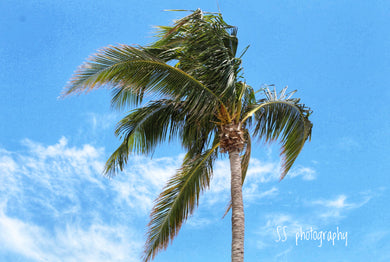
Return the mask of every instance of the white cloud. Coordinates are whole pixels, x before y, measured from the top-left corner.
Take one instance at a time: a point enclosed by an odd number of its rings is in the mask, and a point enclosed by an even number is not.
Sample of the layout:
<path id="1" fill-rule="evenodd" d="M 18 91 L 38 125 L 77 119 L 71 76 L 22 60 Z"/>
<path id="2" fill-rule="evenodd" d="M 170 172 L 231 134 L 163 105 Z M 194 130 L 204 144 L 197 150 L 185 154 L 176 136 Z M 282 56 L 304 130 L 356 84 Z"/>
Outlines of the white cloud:
<path id="1" fill-rule="evenodd" d="M 289 178 L 302 177 L 303 180 L 310 181 L 316 179 L 316 171 L 312 168 L 311 167 L 297 166 L 297 167 L 292 169 L 288 174 L 286 178 Z"/>
<path id="2" fill-rule="evenodd" d="M 125 171 L 117 176 L 112 180 L 112 184 L 115 191 L 119 193 L 116 199 L 119 203 L 125 203 L 132 208 L 137 208 L 138 214 L 145 215 L 151 210 L 154 200 L 162 190 L 170 177 L 174 175 L 181 162 L 182 156 L 178 156 L 177 158 L 168 158 L 168 157 L 153 159 L 141 156 L 132 156 L 129 164 Z"/>
<path id="3" fill-rule="evenodd" d="M 278 189 L 275 187 L 264 186 L 264 184 L 271 182 L 275 182 L 279 180 L 279 171 L 278 164 L 274 162 L 267 162 L 261 161 L 255 158 L 251 158 L 251 161 L 247 173 L 243 189 L 244 202 L 249 204 L 250 203 L 265 197 L 275 197 L 278 193 Z M 230 170 L 230 165 L 228 160 L 219 160 L 215 162 L 213 177 L 210 184 L 210 188 L 205 195 L 201 205 L 204 204 L 211 206 L 221 202 L 227 204 L 230 200 L 230 179 L 231 175 Z"/>
<path id="4" fill-rule="evenodd" d="M 275 183 L 278 183 L 280 176 L 280 164 L 277 162 L 269 162 L 257 159 L 252 157 L 247 173 L 243 190 L 243 197 L 245 206 L 251 205 L 253 203 L 258 203 L 261 198 L 275 199 L 279 195 L 279 191 Z M 200 205 L 203 209 L 204 205 L 207 207 L 219 216 L 223 215 L 216 212 L 216 211 L 225 212 L 230 200 L 230 165 L 228 160 L 219 160 L 215 162 L 213 177 L 209 188 L 201 199 Z M 299 177 L 305 180 L 314 179 L 315 170 L 308 167 L 300 166 L 293 171 L 291 176 L 290 172 L 287 177 L 293 179 Z M 218 204 L 218 210 L 216 208 Z"/>
<path id="5" fill-rule="evenodd" d="M 264 162 L 259 160 L 255 158 L 251 158 L 251 160 L 247 173 L 247 179 L 252 181 L 250 182 L 261 183 L 265 183 L 279 180 L 280 174 L 280 166 L 278 163 L 274 162 Z"/>
<path id="6" fill-rule="evenodd" d="M 126 208 L 115 203 L 118 193 L 107 178 L 102 177 L 101 172 L 103 165 L 104 150 L 88 145 L 77 147 L 69 147 L 67 139 L 62 138 L 54 145 L 46 146 L 26 139 L 21 143 L 28 149 L 24 151 L 11 153 L 3 149 L 0 150 L 0 249 L 36 261 L 137 261 L 141 253 L 143 242 L 143 235 L 136 232 L 140 229 L 131 226 L 130 219 L 119 211 Z"/>
<path id="7" fill-rule="evenodd" d="M 56 228 L 54 232 L 50 232 L 42 226 L 27 222 L 20 219 L 10 217 L 4 214 L 4 210 L 0 210 L 0 238 L 1 248 L 22 255 L 35 261 L 92 261 L 96 262 L 103 261 L 138 261 L 137 256 L 137 251 L 141 248 L 139 241 L 131 240 L 132 232 L 123 226 L 111 226 L 95 223 L 84 229 L 75 224 L 66 226 L 65 228 Z"/>
<path id="8" fill-rule="evenodd" d="M 215 222 L 215 219 L 211 219 L 205 218 L 200 217 L 195 214 L 195 215 L 190 218 L 186 224 L 193 227 L 200 228 L 198 227 L 203 227 L 212 223 Z"/>
<path id="9" fill-rule="evenodd" d="M 35 240 L 33 236 L 42 236 L 42 234 L 39 227 L 32 225 L 27 225 L 22 221 L 17 219 L 13 219 L 9 217 L 4 214 L 3 210 L 0 210 L 0 240 L 2 248 L 19 253 L 27 257 L 37 260 L 37 261 L 43 257 L 38 247 L 39 244 L 36 238 Z"/>
<path id="10" fill-rule="evenodd" d="M 118 120 L 119 116 L 119 113 L 114 112 L 103 114 L 99 114 L 91 112 L 88 113 L 86 113 L 86 118 L 87 116 L 88 121 L 92 128 L 92 132 L 96 133 L 95 132 L 109 129 L 113 128 Z"/>
<path id="11" fill-rule="evenodd" d="M 246 188 L 244 185 L 243 194 L 243 198 L 247 201 L 255 201 L 262 198 L 267 197 L 276 197 L 278 194 L 278 190 L 276 187 L 272 187 L 271 189 L 264 191 L 260 190 L 258 186 L 258 184 L 252 183 L 253 184 L 249 184 Z"/>
<path id="12" fill-rule="evenodd" d="M 57 254 L 55 254 L 57 258 L 61 257 L 61 261 L 139 261 L 139 251 L 142 247 L 139 237 L 134 235 L 130 230 L 128 226 L 121 225 L 117 226 L 109 226 L 96 223 L 85 229 L 73 225 L 66 228 L 66 230 L 59 232 L 56 238 L 58 245 L 65 248 L 57 248 L 53 247 Z M 68 250 L 74 250 L 71 255 L 68 254 Z M 132 238 L 138 239 L 135 242 Z"/>
<path id="13" fill-rule="evenodd" d="M 313 204 L 324 205 L 322 206 L 333 208 L 339 208 L 337 209 L 343 208 L 347 206 L 350 206 L 350 204 L 346 204 L 345 201 L 348 198 L 344 195 L 339 195 L 336 199 L 332 200 L 321 200 L 313 201 Z"/>
<path id="14" fill-rule="evenodd" d="M 323 220 L 339 219 L 344 217 L 346 212 L 361 207 L 367 203 L 371 200 L 372 196 L 366 194 L 358 200 L 354 201 L 348 201 L 348 196 L 342 194 L 332 199 L 323 199 L 311 201 L 310 204 L 317 206 L 322 209 L 318 212 Z"/>
<path id="15" fill-rule="evenodd" d="M 0 232 L 6 232 L 0 236 L 0 249 L 37 261 L 129 261 L 140 256 L 143 243 L 144 231 L 153 202 L 168 180 L 180 166 L 183 156 L 158 158 L 152 159 L 140 156 L 132 156 L 125 171 L 110 180 L 101 175 L 105 160 L 104 148 L 97 148 L 91 145 L 71 146 L 66 138 L 62 137 L 55 145 L 45 145 L 26 139 L 21 142 L 25 149 L 17 152 L 10 152 L 0 148 Z M 253 159 L 248 171 L 244 191 L 245 201 L 249 203 L 265 197 L 274 197 L 279 193 L 275 186 L 267 187 L 263 183 L 278 180 L 278 164 Z M 201 200 L 206 210 L 212 210 L 215 204 L 221 205 L 223 211 L 230 198 L 230 169 L 228 160 L 220 160 L 215 163 L 215 168 L 210 190 Z M 201 212 L 188 220 L 188 225 L 192 227 L 206 226 L 221 218 L 223 213 L 205 215 Z"/>
<path id="16" fill-rule="evenodd" d="M 0 158 L 0 171 L 2 175 L 6 176 L 11 174 L 16 171 L 17 166 L 15 162 L 11 157 L 6 154 L 6 151 L 2 151 L 3 155 Z"/>

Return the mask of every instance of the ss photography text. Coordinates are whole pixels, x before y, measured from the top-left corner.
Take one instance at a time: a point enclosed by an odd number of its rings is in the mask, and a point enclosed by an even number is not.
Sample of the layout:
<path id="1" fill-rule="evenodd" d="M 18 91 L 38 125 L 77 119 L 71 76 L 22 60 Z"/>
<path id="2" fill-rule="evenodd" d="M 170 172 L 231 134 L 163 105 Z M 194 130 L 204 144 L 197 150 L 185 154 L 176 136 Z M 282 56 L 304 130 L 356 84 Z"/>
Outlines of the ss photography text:
<path id="1" fill-rule="evenodd" d="M 298 243 L 302 241 L 318 241 L 318 247 L 323 247 L 323 242 L 328 241 L 326 242 L 331 242 L 334 247 L 336 241 L 342 241 L 347 247 L 348 243 L 348 232 L 344 232 L 340 231 L 338 225 L 335 231 L 314 230 L 311 226 L 309 230 L 303 231 L 302 227 L 298 228 L 300 229 L 295 232 L 295 238 L 296 246 L 298 246 Z M 286 242 L 288 233 L 287 232 L 287 226 L 277 226 L 276 229 L 277 237 L 276 242 Z"/>

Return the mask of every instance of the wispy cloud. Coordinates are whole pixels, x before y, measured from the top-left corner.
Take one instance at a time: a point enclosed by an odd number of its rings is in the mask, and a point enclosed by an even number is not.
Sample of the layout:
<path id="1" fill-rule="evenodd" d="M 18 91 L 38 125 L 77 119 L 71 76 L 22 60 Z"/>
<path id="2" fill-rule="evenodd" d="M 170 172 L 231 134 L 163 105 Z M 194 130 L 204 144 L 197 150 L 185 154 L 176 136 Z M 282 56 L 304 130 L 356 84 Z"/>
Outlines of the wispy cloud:
<path id="1" fill-rule="evenodd" d="M 116 112 L 114 112 L 103 114 L 99 114 L 91 112 L 87 113 L 86 114 L 87 122 L 91 125 L 92 129 L 92 132 L 102 131 L 113 128 L 118 120 L 120 115 Z"/>
<path id="2" fill-rule="evenodd" d="M 280 167 L 279 163 L 275 162 L 265 162 L 255 158 L 252 158 L 248 169 L 247 176 L 248 180 L 250 180 L 255 183 L 265 183 L 278 180 L 280 176 Z"/>
<path id="3" fill-rule="evenodd" d="M 320 208 L 319 215 L 322 219 L 327 220 L 337 220 L 345 217 L 346 212 L 355 209 L 360 208 L 371 200 L 372 196 L 366 194 L 358 199 L 354 201 L 349 201 L 347 195 L 341 194 L 334 198 L 330 199 L 323 199 L 311 201 L 310 204 L 316 206 Z"/>
<path id="4" fill-rule="evenodd" d="M 194 216 L 190 218 L 187 224 L 192 227 L 193 227 L 197 228 L 206 226 L 216 221 L 215 217 L 214 219 L 212 219 L 203 217 L 199 217 L 199 216 L 195 214 Z"/>
<path id="5" fill-rule="evenodd" d="M 316 171 L 312 168 L 310 167 L 299 166 L 295 167 L 291 170 L 286 178 L 290 178 L 301 177 L 303 181 L 304 180 L 309 181 L 317 179 L 316 178 Z"/>
<path id="6" fill-rule="evenodd" d="M 46 145 L 27 139 L 22 141 L 23 150 L 12 152 L 0 148 L 0 233 L 0 246 L 13 254 L 37 261 L 130 261 L 138 259 L 142 249 L 144 231 L 153 202 L 168 180 L 180 166 L 183 156 L 156 158 L 152 159 L 140 156 L 132 156 L 125 171 L 110 180 L 101 175 L 105 160 L 104 148 L 98 148 L 89 144 L 73 147 L 65 137 L 52 145 Z M 228 160 L 221 160 L 216 162 L 211 188 L 201 199 L 204 210 L 212 210 L 216 203 L 220 205 L 222 213 L 211 215 L 200 212 L 188 220 L 189 227 L 199 227 L 206 226 L 221 218 L 225 207 L 230 198 L 230 173 Z M 249 169 L 244 190 L 245 202 L 250 203 L 262 198 L 275 198 L 279 191 L 274 185 L 260 186 L 271 181 L 278 181 L 278 164 L 253 159 Z"/>
<path id="7" fill-rule="evenodd" d="M 243 190 L 244 201 L 246 205 L 257 202 L 257 200 L 267 197 L 268 198 L 275 198 L 279 192 L 277 187 L 273 183 L 279 181 L 280 175 L 280 166 L 278 162 L 269 162 L 253 158 L 252 157 L 247 173 Z M 213 206 L 222 202 L 226 204 L 230 201 L 230 165 L 228 160 L 218 160 L 215 164 L 214 174 L 211 182 L 210 189 L 201 200 L 203 205 Z M 315 178 L 315 170 L 308 167 L 301 166 L 293 170 L 292 174 L 287 175 L 292 179 L 300 177 L 305 180 L 311 180 Z"/>
<path id="8" fill-rule="evenodd" d="M 278 194 L 278 190 L 276 187 L 272 187 L 271 189 L 264 191 L 261 190 L 257 184 L 251 183 L 253 184 L 249 184 L 247 188 L 246 186 L 243 191 L 243 196 L 246 201 L 254 201 L 262 198 L 269 197 L 276 197 Z"/>
<path id="9" fill-rule="evenodd" d="M 151 210 L 154 200 L 162 190 L 169 178 L 174 175 L 181 162 L 182 156 L 179 156 L 175 158 L 171 158 L 167 157 L 163 158 L 152 159 L 140 156 L 132 156 L 129 164 L 125 171 L 112 180 L 112 184 L 113 188 L 118 194 L 115 200 L 119 204 L 124 203 L 131 208 L 136 208 L 139 215 L 146 215 Z"/>
<path id="10" fill-rule="evenodd" d="M 141 247 L 139 241 L 133 241 L 134 233 L 130 231 L 128 227 L 120 226 L 111 226 L 100 223 L 94 223 L 87 227 L 83 227 L 75 224 L 68 224 L 63 228 L 55 228 L 54 232 L 49 230 L 43 225 L 39 225 L 16 218 L 7 216 L 2 209 L 0 212 L 0 240 L 2 248 L 14 253 L 19 254 L 35 261 L 112 261 L 137 261 L 138 253 Z"/>
<path id="11" fill-rule="evenodd" d="M 28 140 L 21 142 L 27 150 L 11 153 L 1 148 L 0 153 L 0 248 L 18 256 L 26 257 L 34 261 L 138 261 L 143 240 L 137 229 L 128 225 L 128 217 L 115 210 L 124 210 L 123 206 L 116 204 L 115 200 L 119 194 L 108 180 L 100 175 L 103 163 L 104 150 L 88 145 L 77 147 L 69 147 L 67 139 L 62 138 L 54 145 L 47 146 Z"/>

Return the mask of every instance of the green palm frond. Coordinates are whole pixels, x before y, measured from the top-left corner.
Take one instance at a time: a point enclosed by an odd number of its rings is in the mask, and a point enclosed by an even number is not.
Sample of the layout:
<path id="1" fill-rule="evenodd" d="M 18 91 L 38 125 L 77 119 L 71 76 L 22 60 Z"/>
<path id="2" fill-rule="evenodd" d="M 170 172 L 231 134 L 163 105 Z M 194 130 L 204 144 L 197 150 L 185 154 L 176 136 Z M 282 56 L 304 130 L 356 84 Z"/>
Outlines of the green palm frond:
<path id="1" fill-rule="evenodd" d="M 114 175 L 118 168 L 122 171 L 126 164 L 129 154 L 133 152 L 139 154 L 152 154 L 156 146 L 167 139 L 170 140 L 177 136 L 184 124 L 184 120 L 188 113 L 183 109 L 184 102 L 165 99 L 162 99 L 157 101 L 152 101 L 143 107 L 135 109 L 122 119 L 118 124 L 115 133 L 123 142 L 107 161 L 105 169 L 105 174 Z"/>
<path id="2" fill-rule="evenodd" d="M 153 258 L 160 250 L 165 249 L 172 240 L 177 234 L 182 224 L 192 213 L 199 202 L 200 193 L 209 186 L 214 162 L 219 144 L 215 144 L 214 147 L 192 158 L 185 157 L 181 169 L 171 178 L 161 194 L 157 199 L 154 207 L 151 213 L 151 220 L 149 224 L 149 228 L 147 240 L 145 247 L 144 257 L 144 261 L 148 261 Z"/>
<path id="3" fill-rule="evenodd" d="M 249 111 L 242 121 L 244 121 L 253 115 L 254 126 L 253 135 L 268 142 L 280 140 L 282 147 L 281 154 L 283 158 L 282 163 L 282 170 L 281 179 L 283 179 L 295 161 L 303 147 L 306 140 L 310 138 L 311 134 L 312 124 L 308 118 L 312 111 L 304 105 L 299 103 L 299 99 L 291 98 L 291 96 L 295 91 L 286 95 L 286 87 L 278 95 L 275 90 L 271 92 L 267 87 L 264 91 L 266 98 L 259 101 L 257 106 L 252 106 L 253 109 Z"/>
<path id="4" fill-rule="evenodd" d="M 193 101 L 192 108 L 198 108 L 202 106 L 210 109 L 216 103 L 221 102 L 220 98 L 204 85 L 192 76 L 181 70 L 171 66 L 150 54 L 147 49 L 141 47 L 137 48 L 126 45 L 106 47 L 94 55 L 77 70 L 62 95 L 65 96 L 75 93 L 87 92 L 100 87 L 107 86 L 114 89 L 113 105 L 120 108 L 128 104 L 137 106 L 142 102 L 142 98 L 147 94 L 159 97 L 166 97 L 178 99 L 185 99 Z M 203 102 L 207 99 L 207 103 Z"/>
<path id="5" fill-rule="evenodd" d="M 241 108 L 239 112 L 240 112 L 240 119 L 242 119 L 248 114 L 251 109 L 253 109 L 253 105 L 256 105 L 257 103 L 254 89 L 250 86 L 245 83 L 239 82 L 243 84 L 243 88 L 241 92 L 243 92 L 241 99 Z M 251 125 L 252 120 L 253 119 L 249 118 L 247 120 L 241 121 L 244 128 Z"/>
<path id="6" fill-rule="evenodd" d="M 237 49 L 238 41 L 236 36 L 237 28 L 230 26 L 224 22 L 221 16 L 211 15 L 205 15 L 195 12 L 194 14 L 186 17 L 178 21 L 171 27 L 161 27 L 158 36 L 161 38 L 150 47 L 151 52 L 158 53 L 158 57 L 168 63 L 171 59 L 179 62 L 175 65 L 201 82 L 220 97 L 224 96 L 227 99 L 233 95 L 235 90 L 234 86 L 236 77 L 240 70 L 241 60 L 235 57 Z"/>
<path id="7" fill-rule="evenodd" d="M 186 150 L 188 155 L 193 156 L 197 155 L 200 152 L 218 142 L 219 136 L 217 135 L 218 131 L 217 126 L 212 122 L 216 120 L 214 112 L 205 112 L 205 114 L 193 119 L 193 121 L 186 121 L 183 127 L 181 135 L 182 141 L 182 145 Z"/>
<path id="8" fill-rule="evenodd" d="M 251 155 L 251 140 L 249 132 L 246 130 L 244 135 L 245 137 L 246 143 L 243 156 L 242 157 L 241 163 L 242 175 L 242 183 L 243 185 L 247 174 L 247 171 L 249 166 Z"/>

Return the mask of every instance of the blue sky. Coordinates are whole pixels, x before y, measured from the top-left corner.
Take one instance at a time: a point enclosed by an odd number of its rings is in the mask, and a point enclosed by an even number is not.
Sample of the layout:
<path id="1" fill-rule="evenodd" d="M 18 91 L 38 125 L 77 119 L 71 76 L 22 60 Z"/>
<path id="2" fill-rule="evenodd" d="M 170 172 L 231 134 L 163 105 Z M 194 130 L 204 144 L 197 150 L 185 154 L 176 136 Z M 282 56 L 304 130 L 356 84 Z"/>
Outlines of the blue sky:
<path id="1" fill-rule="evenodd" d="M 116 123 L 124 113 L 110 110 L 110 93 L 106 90 L 99 90 L 86 95 L 59 100 L 58 96 L 75 69 L 93 52 L 110 44 L 146 44 L 153 41 L 153 25 L 167 25 L 186 13 L 163 12 L 164 9 L 202 9 L 208 11 L 218 11 L 216 1 L 71 1 L 37 0 L 33 1 L 2 0 L 0 6 L 0 261 L 139 261 L 144 242 L 148 215 L 154 200 L 166 181 L 179 167 L 183 152 L 178 144 L 162 145 L 152 157 L 134 156 L 124 172 L 110 180 L 100 175 L 107 156 L 120 144 L 113 134 Z M 251 45 L 244 57 L 244 75 L 248 83 L 257 89 L 263 84 L 274 84 L 280 89 L 288 84 L 290 90 L 298 89 L 296 96 L 315 111 L 311 119 L 314 124 L 312 139 L 306 146 L 286 179 L 278 183 L 279 158 L 277 145 L 266 146 L 259 142 L 255 148 L 244 191 L 246 219 L 245 261 L 390 261 L 389 163 L 390 97 L 389 87 L 390 63 L 390 3 L 386 1 L 249 1 L 243 2 L 219 0 L 219 7 L 226 21 L 239 27 L 240 50 Z M 160 253 L 154 261 L 228 261 L 230 257 L 230 218 L 221 219 L 229 198 L 229 172 L 227 159 L 216 162 L 215 173 L 210 190 L 202 196 L 200 207 L 182 228 L 178 236 L 166 251 Z M 347 233 L 347 240 L 323 241 L 297 238 L 301 229 L 305 231 Z"/>

